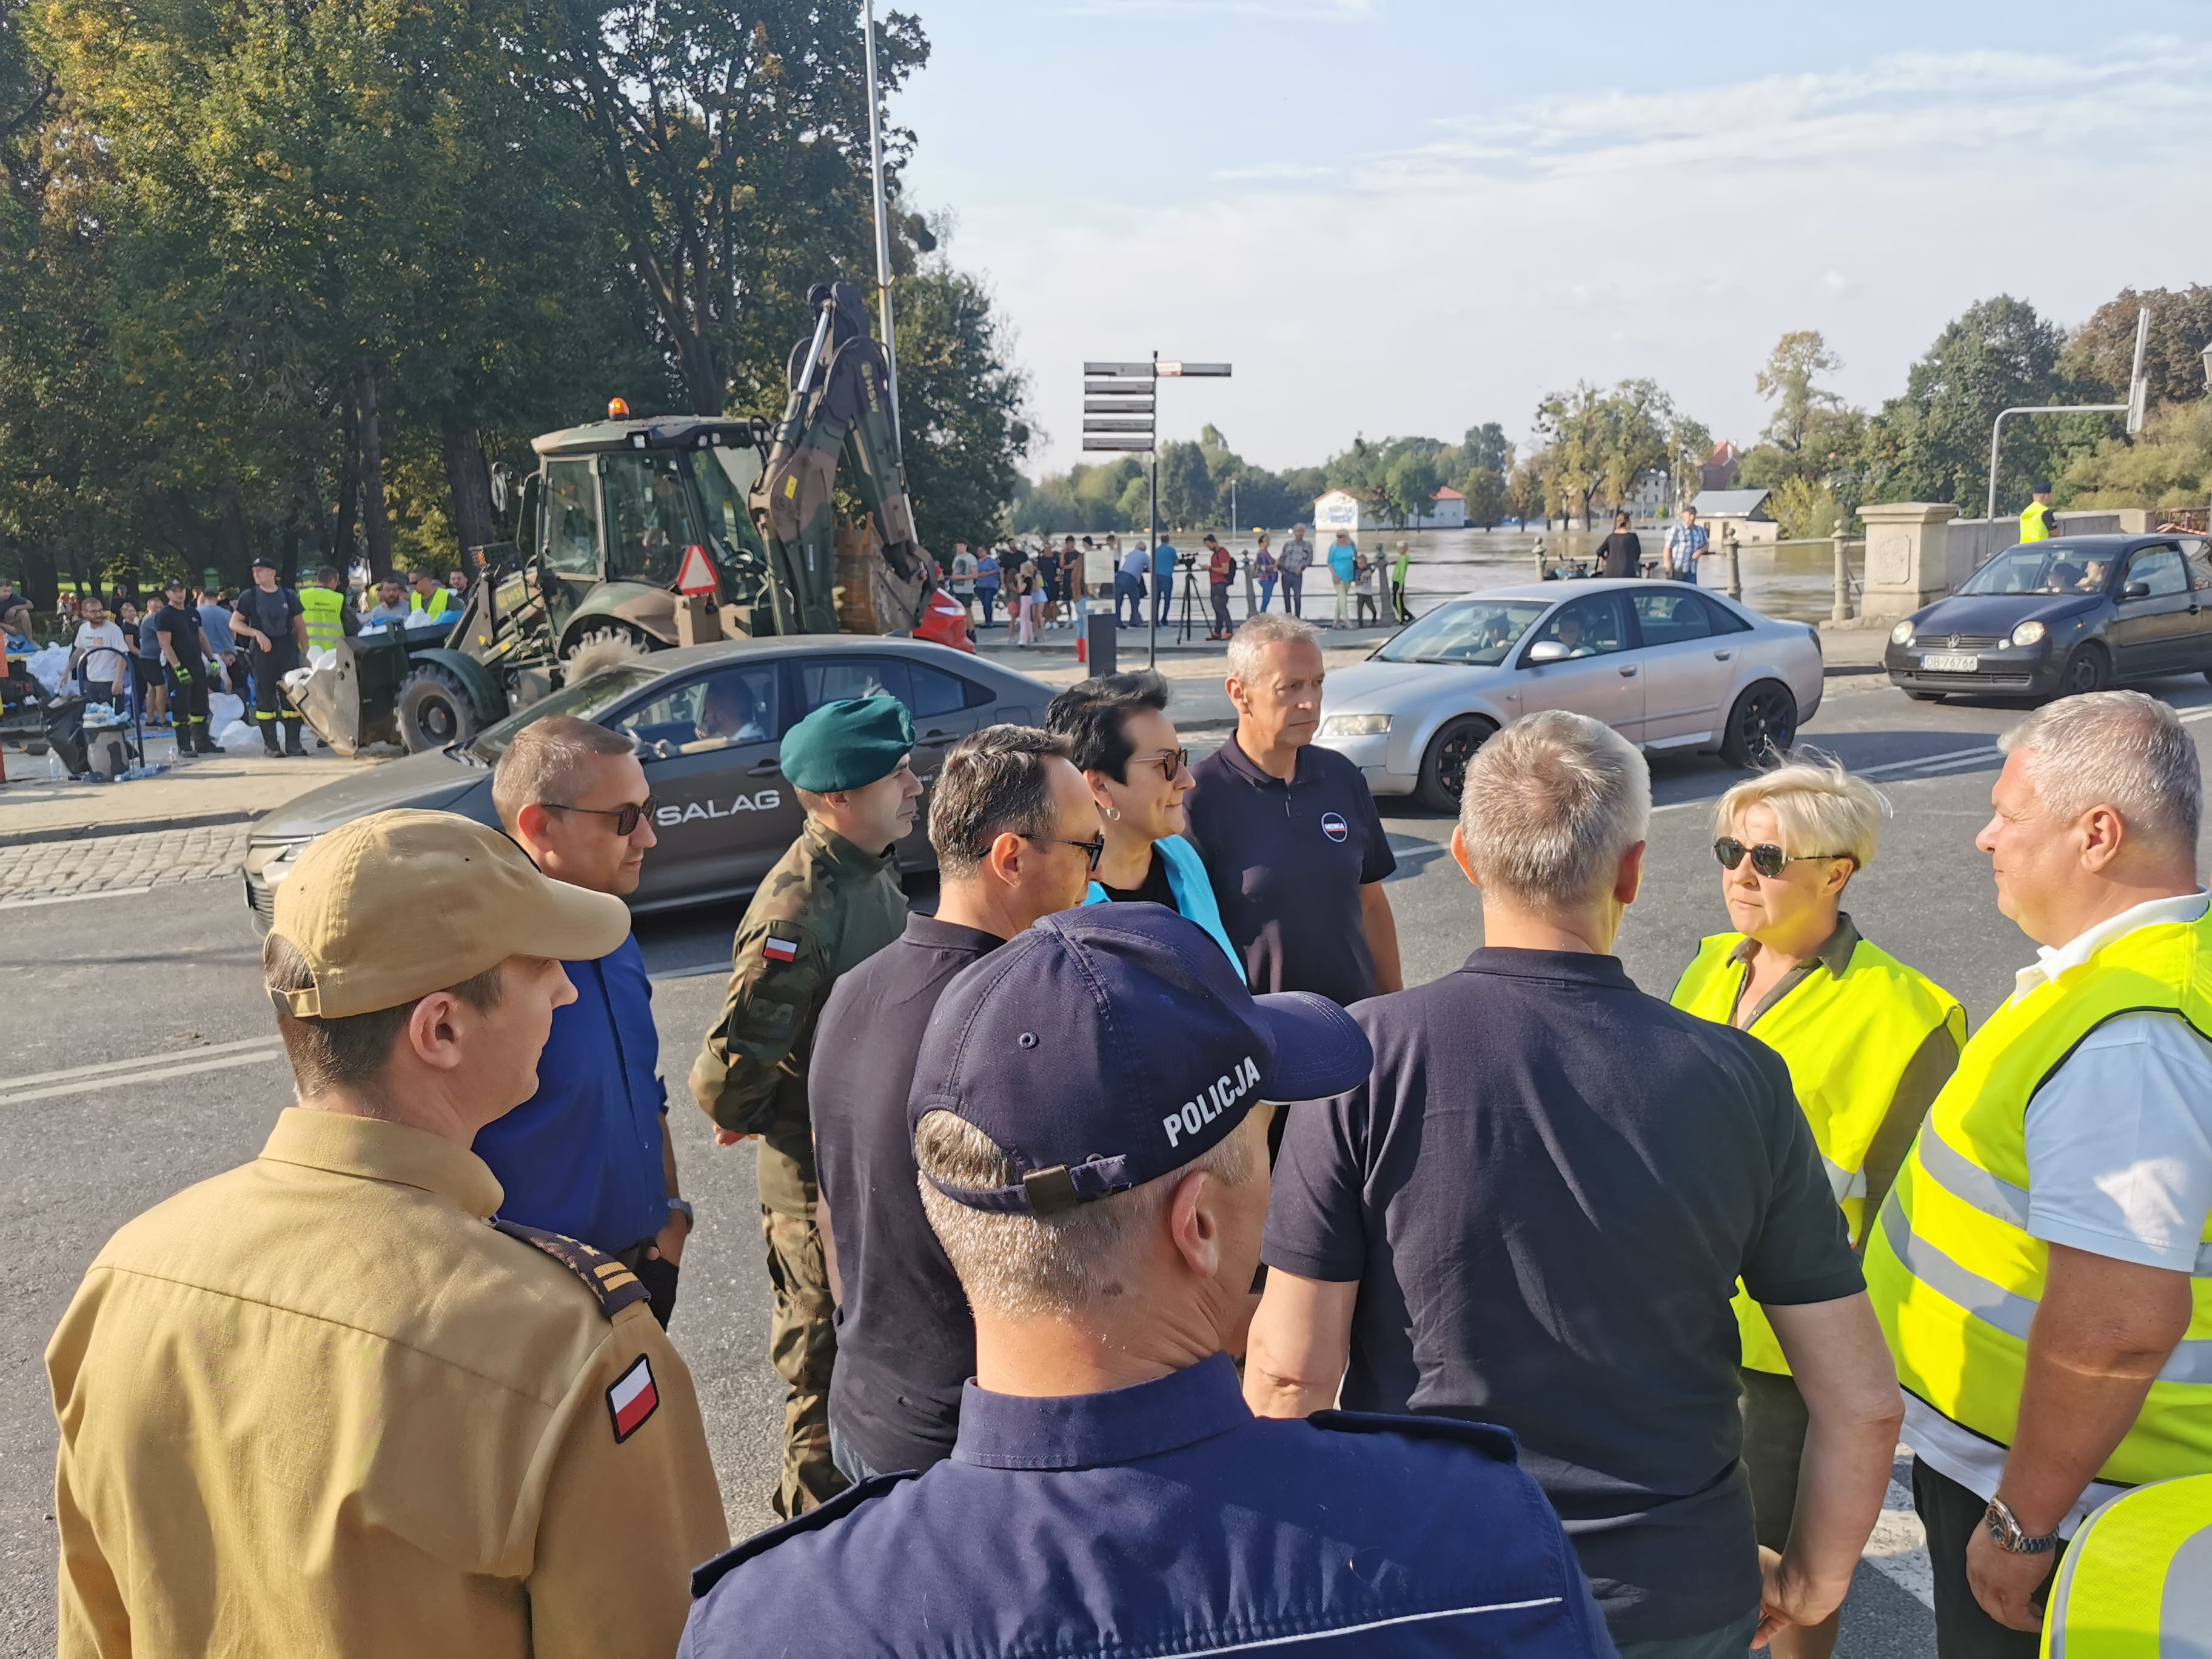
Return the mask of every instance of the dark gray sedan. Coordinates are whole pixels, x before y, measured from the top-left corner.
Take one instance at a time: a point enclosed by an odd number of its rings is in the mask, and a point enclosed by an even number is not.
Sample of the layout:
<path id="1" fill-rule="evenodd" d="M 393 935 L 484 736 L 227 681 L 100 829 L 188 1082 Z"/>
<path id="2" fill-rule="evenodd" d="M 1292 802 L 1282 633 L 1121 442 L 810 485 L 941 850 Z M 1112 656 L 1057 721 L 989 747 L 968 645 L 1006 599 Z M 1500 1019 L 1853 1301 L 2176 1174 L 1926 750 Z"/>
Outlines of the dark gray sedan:
<path id="1" fill-rule="evenodd" d="M 2185 672 L 2212 673 L 2212 558 L 2201 535 L 2073 536 L 2017 545 L 1991 558 L 1952 593 L 1896 625 L 1884 664 L 1893 682 L 1917 699 L 1931 702 L 1952 692 L 2048 696 L 2097 690 L 2111 684 Z"/>
<path id="2" fill-rule="evenodd" d="M 1054 689 L 963 653 L 913 640 L 836 635 L 742 641 L 657 653 L 607 667 L 488 728 L 471 743 L 368 768 L 276 808 L 256 824 L 245 856 L 246 897 L 264 926 L 273 914 L 274 891 L 301 851 L 322 833 L 369 812 L 404 806 L 450 811 L 492 824 L 491 769 L 515 733 L 532 720 L 559 713 L 595 721 L 636 739 L 655 806 L 657 841 L 630 903 L 637 912 L 748 894 L 797 836 L 804 812 L 778 767 L 779 741 L 790 726 L 822 703 L 853 696 L 891 694 L 912 711 L 917 738 L 914 768 L 929 776 L 960 737 L 995 722 L 1039 724 Z M 923 813 L 900 849 L 901 868 L 911 872 L 934 867 Z"/>

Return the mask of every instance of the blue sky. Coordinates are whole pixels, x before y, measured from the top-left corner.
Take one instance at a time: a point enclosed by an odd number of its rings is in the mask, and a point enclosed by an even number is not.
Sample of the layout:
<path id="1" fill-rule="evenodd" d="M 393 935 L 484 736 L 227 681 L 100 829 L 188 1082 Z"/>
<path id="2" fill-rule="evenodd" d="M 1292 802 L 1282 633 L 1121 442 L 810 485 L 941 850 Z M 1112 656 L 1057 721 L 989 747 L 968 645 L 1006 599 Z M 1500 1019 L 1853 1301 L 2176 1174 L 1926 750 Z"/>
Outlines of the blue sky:
<path id="1" fill-rule="evenodd" d="M 1032 381 L 1033 412 L 1045 433 L 1031 472 L 1080 459 L 1079 366 L 1085 356 L 1179 356 L 1235 362 L 1234 380 L 1169 388 L 1162 429 L 1185 437 L 1211 419 L 1249 459 L 1274 467 L 1317 461 L 1360 433 L 1458 434 L 1489 418 L 1523 439 L 1535 401 L 1550 387 L 1650 374 L 1718 434 L 1750 442 L 1765 419 L 1752 377 L 1781 331 L 1817 327 L 1844 360 L 1838 389 L 1868 404 L 1893 393 L 1943 322 L 1976 299 L 2007 290 L 2072 322 L 2121 288 L 2212 281 L 2212 157 L 2203 90 L 2212 82 L 2212 7 L 2136 0 L 2124 8 L 1876 1 L 1826 7 L 1476 6 L 1353 0 L 1073 0 L 1072 4 L 909 0 L 933 40 L 933 63 L 894 102 L 893 118 L 917 133 L 908 200 L 952 216 L 951 258 L 989 278 Z"/>

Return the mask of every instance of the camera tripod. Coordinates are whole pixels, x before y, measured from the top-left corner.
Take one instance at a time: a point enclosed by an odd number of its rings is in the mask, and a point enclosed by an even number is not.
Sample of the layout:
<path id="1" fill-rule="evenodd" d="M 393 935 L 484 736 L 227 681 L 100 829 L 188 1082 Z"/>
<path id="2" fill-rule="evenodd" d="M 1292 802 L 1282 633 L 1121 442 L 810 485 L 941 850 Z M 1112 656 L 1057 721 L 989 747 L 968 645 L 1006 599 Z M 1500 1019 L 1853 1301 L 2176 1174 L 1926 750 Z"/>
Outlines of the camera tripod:
<path id="1" fill-rule="evenodd" d="M 1182 580 L 1180 599 L 1180 614 L 1177 634 L 1179 642 L 1188 644 L 1191 639 L 1194 624 L 1193 609 L 1200 604 L 1196 590 L 1195 556 L 1187 561 L 1177 560 Z"/>

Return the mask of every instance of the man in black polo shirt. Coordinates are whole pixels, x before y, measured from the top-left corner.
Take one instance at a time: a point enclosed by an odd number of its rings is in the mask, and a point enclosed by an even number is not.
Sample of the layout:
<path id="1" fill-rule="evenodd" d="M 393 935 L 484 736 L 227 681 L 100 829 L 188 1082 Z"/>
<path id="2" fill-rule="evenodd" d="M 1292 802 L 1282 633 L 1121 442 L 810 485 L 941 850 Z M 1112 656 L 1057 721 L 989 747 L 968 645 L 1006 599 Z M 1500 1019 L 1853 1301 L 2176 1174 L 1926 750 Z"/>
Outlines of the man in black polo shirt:
<path id="1" fill-rule="evenodd" d="M 1402 987 L 1395 920 L 1382 884 L 1397 867 L 1377 810 L 1357 765 L 1333 751 L 1311 746 L 1319 722 L 1324 663 L 1315 629 L 1293 617 L 1266 613 L 1243 623 L 1231 641 L 1226 689 L 1240 718 L 1234 738 L 1194 769 L 1195 782 L 1186 800 L 1189 837 L 1203 856 L 1224 927 L 1255 994 L 1310 990 L 1346 1005 Z"/>
<path id="2" fill-rule="evenodd" d="M 1881 1504 L 1902 1413 L 1894 1373 L 1811 1133 L 1779 1057 L 1741 1031 L 1689 1018 L 1635 988 L 1610 951 L 1640 878 L 1650 787 L 1638 750 L 1599 721 L 1553 711 L 1507 726 L 1471 763 L 1452 853 L 1484 896 L 1486 943 L 1459 973 L 1354 1010 L 1376 1052 L 1370 1083 L 1315 1112 L 1288 1115 L 1262 1255 L 1271 1271 L 1247 1352 L 1246 1398 L 1261 1414 L 1300 1415 L 1336 1401 L 1348 1410 L 1436 1413 L 1494 1421 L 1520 1436 L 1522 1462 L 1560 1512 L 1625 1659 L 1722 1659 L 1784 1627 L 1819 1624 L 1839 1604 Z M 1739 1278 L 1774 1323 L 1810 1414 L 1795 1522 L 1784 1553 L 1762 1568 L 1741 1463 L 1734 1287 Z"/>
<path id="3" fill-rule="evenodd" d="M 165 604 L 154 623 L 169 696 L 169 704 L 178 755 L 220 753 L 208 730 L 210 708 L 207 662 L 201 618 L 197 609 L 188 602 L 187 585 L 179 577 L 165 583 Z"/>
<path id="4" fill-rule="evenodd" d="M 836 981 L 817 1026 L 808 1090 L 820 1192 L 817 1217 L 836 1304 L 837 1356 L 829 1395 L 832 1457 L 847 1479 L 928 1467 L 949 1455 L 955 1440 L 962 1388 L 975 1369 L 974 1328 L 964 1295 L 921 1206 L 907 1103 L 923 1033 L 945 987 L 1005 941 L 1042 916 L 1083 903 L 1099 837 L 1098 812 L 1061 739 L 1036 729 L 999 725 L 965 738 L 948 757 L 935 782 L 928 828 L 942 874 L 937 914 L 910 915 L 901 938 Z"/>

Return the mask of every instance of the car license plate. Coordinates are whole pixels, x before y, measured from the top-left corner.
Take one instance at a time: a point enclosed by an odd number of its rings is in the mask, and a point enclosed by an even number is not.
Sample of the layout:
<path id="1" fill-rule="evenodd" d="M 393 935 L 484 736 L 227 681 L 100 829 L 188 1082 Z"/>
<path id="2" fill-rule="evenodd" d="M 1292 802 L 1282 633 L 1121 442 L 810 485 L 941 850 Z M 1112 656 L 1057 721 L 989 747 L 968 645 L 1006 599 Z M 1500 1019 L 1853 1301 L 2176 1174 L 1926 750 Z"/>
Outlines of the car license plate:
<path id="1" fill-rule="evenodd" d="M 1977 655 L 1929 653 L 1923 656 L 1922 664 L 1923 671 L 1931 672 L 1971 674 L 1978 670 L 1978 659 Z"/>

